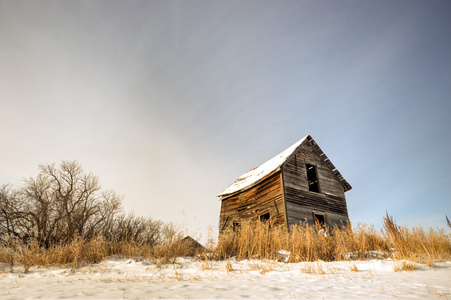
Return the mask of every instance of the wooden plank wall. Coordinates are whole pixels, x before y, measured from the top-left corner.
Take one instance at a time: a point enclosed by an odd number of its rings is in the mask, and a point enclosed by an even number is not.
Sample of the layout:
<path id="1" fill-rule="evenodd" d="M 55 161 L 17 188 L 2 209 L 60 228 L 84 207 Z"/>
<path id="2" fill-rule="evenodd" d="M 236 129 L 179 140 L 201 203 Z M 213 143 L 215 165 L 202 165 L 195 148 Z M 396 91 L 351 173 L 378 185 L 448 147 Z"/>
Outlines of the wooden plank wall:
<path id="1" fill-rule="evenodd" d="M 277 172 L 257 185 L 240 193 L 222 199 L 219 226 L 220 232 L 232 228 L 233 222 L 248 219 L 258 219 L 260 214 L 270 212 L 270 220 L 275 224 L 285 224 L 285 206 L 283 200 L 283 190 L 282 185 L 281 172 Z"/>
<path id="2" fill-rule="evenodd" d="M 306 220 L 311 226 L 313 223 L 313 212 L 328 214 L 329 225 L 335 225 L 339 226 L 349 220 L 343 186 L 339 180 L 333 172 L 322 159 L 311 143 L 307 141 L 287 162 L 282 169 L 283 175 L 286 205 L 288 226 L 302 222 Z M 306 163 L 316 166 L 319 183 L 320 193 L 310 192 L 308 186 L 308 182 L 306 168 Z"/>

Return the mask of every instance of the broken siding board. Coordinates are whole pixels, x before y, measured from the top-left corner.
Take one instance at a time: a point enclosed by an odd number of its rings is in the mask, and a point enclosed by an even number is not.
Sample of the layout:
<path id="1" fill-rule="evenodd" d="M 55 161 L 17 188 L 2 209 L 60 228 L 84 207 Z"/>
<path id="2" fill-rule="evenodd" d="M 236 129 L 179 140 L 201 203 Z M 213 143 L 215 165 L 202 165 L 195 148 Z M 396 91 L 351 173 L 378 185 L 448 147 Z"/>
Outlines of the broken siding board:
<path id="1" fill-rule="evenodd" d="M 340 228 L 341 227 L 348 224 L 349 220 L 349 218 L 346 218 L 341 215 L 337 214 L 329 213 L 327 215 L 329 219 L 329 226 L 331 227 L 336 226 Z"/>
<path id="2" fill-rule="evenodd" d="M 307 221 L 309 225 L 313 224 L 313 219 L 312 210 L 297 204 L 289 202 L 287 202 L 287 210 L 288 226 L 290 227 L 293 225 L 298 225 Z"/>
<path id="3" fill-rule="evenodd" d="M 239 200 L 235 197 L 236 198 L 230 198 L 226 200 L 228 201 L 222 201 L 221 205 L 221 209 L 220 220 L 219 228 L 226 228 L 227 226 L 231 226 L 231 223 L 232 224 L 230 220 L 236 219 L 238 216 L 237 210 L 235 209 L 237 201 Z"/>
<path id="4" fill-rule="evenodd" d="M 315 224 L 314 223 L 313 213 L 317 213 L 324 214 L 327 216 L 330 227 L 336 226 L 340 227 L 348 222 L 348 220 L 345 216 L 328 211 L 319 209 L 311 209 L 291 202 L 287 202 L 288 218 L 288 223 L 290 228 L 293 225 L 305 224 L 306 221 L 310 227 Z"/>
<path id="5" fill-rule="evenodd" d="M 303 220 L 305 218 L 302 216 L 296 216 L 296 213 L 292 210 L 293 208 L 306 210 L 311 212 L 316 210 L 324 212 L 327 214 L 333 214 L 340 215 L 342 219 L 348 220 L 348 216 L 347 211 L 345 205 L 338 205 L 335 203 L 324 201 L 320 203 L 317 199 L 307 198 L 297 198 L 295 201 L 294 198 L 287 195 L 287 199 L 292 198 L 292 199 L 286 201 L 287 209 L 287 216 L 291 218 L 295 217 L 299 220 Z M 311 218 L 310 214 L 308 217 Z"/>
<path id="6" fill-rule="evenodd" d="M 346 202 L 344 198 L 342 198 L 330 195 L 324 195 L 312 192 L 295 190 L 296 189 L 288 188 L 286 190 L 286 201 L 288 201 L 308 206 L 308 207 L 313 208 L 318 207 L 327 210 L 333 211 L 333 212 L 347 216 L 348 215 L 347 210 Z"/>
<path id="7" fill-rule="evenodd" d="M 259 183 L 260 184 L 240 193 L 222 200 L 222 208 L 224 208 L 224 213 L 221 213 L 220 228 L 224 230 L 232 227 L 234 221 L 239 221 L 245 219 L 250 219 L 257 218 L 262 213 L 270 212 L 271 220 L 275 223 L 283 223 L 285 219 L 284 212 L 276 209 L 275 204 L 279 207 L 283 205 L 281 173 L 279 172 Z M 227 218 L 231 219 L 231 222 L 226 223 Z"/>
<path id="8" fill-rule="evenodd" d="M 323 180 L 322 181 L 320 177 L 319 182 L 320 180 L 321 189 L 321 193 L 324 194 L 330 194 L 339 196 L 343 198 L 344 198 L 344 190 L 342 186 L 341 185 L 337 185 L 333 182 L 327 179 L 323 178 L 322 177 Z"/>
<path id="9" fill-rule="evenodd" d="M 280 175 L 282 189 L 283 211 L 284 209 L 284 224 L 289 231 L 289 226 L 288 219 L 286 201 L 285 186 L 285 182 L 283 168 Z"/>
<path id="10" fill-rule="evenodd" d="M 327 167 L 326 166 L 320 165 L 318 169 L 319 175 L 320 176 L 326 189 L 327 190 L 325 190 L 321 192 L 328 193 L 334 193 L 332 194 L 338 193 L 342 195 L 344 198 L 344 188 L 340 181 L 337 178 L 333 172 Z"/>

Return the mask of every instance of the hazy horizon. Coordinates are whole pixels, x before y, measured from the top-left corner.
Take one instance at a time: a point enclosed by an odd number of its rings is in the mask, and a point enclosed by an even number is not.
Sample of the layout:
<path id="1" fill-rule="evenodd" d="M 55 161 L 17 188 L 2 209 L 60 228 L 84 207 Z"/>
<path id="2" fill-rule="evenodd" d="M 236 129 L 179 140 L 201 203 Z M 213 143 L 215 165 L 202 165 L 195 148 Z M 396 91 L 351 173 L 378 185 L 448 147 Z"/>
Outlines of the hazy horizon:
<path id="1" fill-rule="evenodd" d="M 268 160 L 308 134 L 312 136 L 353 188 L 346 195 L 350 221 L 380 224 L 387 210 L 400 225 L 446 227 L 445 213 L 451 217 L 451 132 L 451 3 L 447 1 L 124 1 L 0 1 L 0 121 L 1 131 L 0 184 L 21 185 L 21 178 L 37 174 L 39 164 L 76 160 L 88 171 L 98 175 L 103 189 L 113 189 L 124 197 L 124 210 L 135 214 L 178 223 L 186 227 L 189 233 L 206 235 L 206 229 L 210 224 L 217 230 L 220 206 L 217 195 L 244 173 Z"/>

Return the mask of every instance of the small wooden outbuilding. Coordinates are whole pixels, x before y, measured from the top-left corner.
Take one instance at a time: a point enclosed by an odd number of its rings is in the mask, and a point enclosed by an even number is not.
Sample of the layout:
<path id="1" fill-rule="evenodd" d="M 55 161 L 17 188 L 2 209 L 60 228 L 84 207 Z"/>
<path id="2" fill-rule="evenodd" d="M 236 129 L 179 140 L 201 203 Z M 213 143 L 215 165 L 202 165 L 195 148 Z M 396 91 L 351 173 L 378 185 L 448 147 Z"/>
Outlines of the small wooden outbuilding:
<path id="1" fill-rule="evenodd" d="M 191 237 L 190 236 L 186 236 L 180 241 L 179 245 L 183 251 L 183 255 L 188 256 L 194 256 L 203 252 L 205 249 L 201 244 Z"/>
<path id="2" fill-rule="evenodd" d="M 221 199 L 220 222 L 219 226 L 220 232 L 229 229 L 235 230 L 243 220 L 252 219 L 263 221 L 269 220 L 275 225 L 286 225 L 288 229 L 292 225 L 307 221 L 310 226 L 317 222 L 329 226 L 346 224 L 349 220 L 345 196 L 345 192 L 351 190 L 351 185 L 347 182 L 310 135 L 308 135 L 270 160 L 244 174 L 217 196 Z"/>

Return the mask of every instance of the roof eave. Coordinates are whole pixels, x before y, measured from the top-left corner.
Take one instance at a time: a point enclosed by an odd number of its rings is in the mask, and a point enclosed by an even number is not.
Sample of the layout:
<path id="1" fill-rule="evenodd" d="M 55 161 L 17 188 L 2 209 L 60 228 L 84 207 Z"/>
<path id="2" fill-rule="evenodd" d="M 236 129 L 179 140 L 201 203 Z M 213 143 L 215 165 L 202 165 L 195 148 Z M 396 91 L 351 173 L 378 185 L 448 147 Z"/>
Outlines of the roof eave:
<path id="1" fill-rule="evenodd" d="M 255 186 L 259 184 L 263 181 L 277 173 L 281 170 L 281 166 L 278 167 L 278 168 L 268 174 L 257 181 L 239 190 L 235 191 L 231 193 L 221 193 L 216 196 L 220 198 L 220 200 L 231 197 L 240 193 L 246 191 Z"/>

